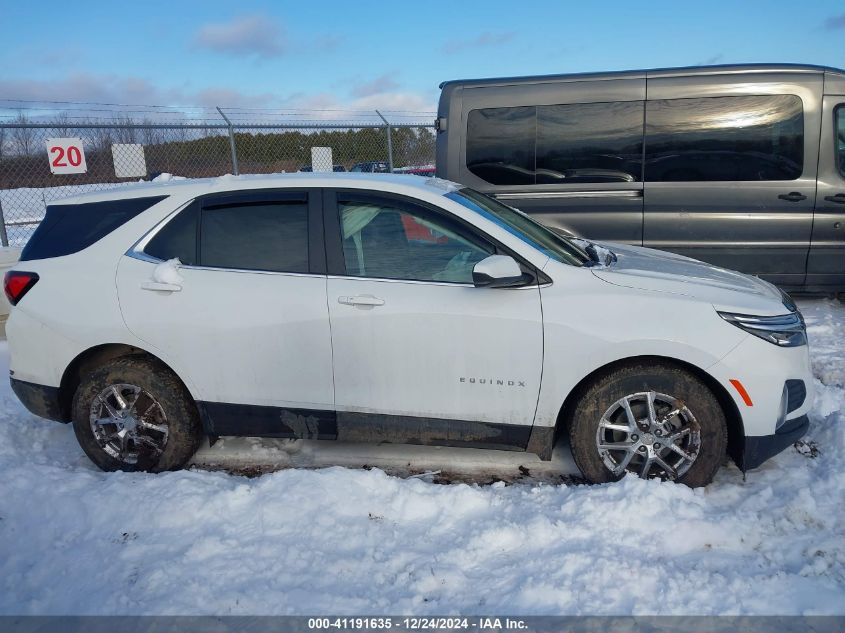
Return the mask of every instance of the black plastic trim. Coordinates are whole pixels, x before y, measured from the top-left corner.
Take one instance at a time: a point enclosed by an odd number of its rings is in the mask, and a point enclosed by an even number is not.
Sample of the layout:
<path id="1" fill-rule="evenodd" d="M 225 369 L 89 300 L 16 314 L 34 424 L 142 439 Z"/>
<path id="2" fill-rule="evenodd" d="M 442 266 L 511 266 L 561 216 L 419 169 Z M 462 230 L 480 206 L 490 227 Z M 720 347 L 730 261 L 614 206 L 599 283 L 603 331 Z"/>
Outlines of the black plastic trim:
<path id="1" fill-rule="evenodd" d="M 63 416 L 58 387 L 52 387 L 24 381 L 9 377 L 12 390 L 27 410 L 40 417 L 64 423 L 70 422 L 70 419 Z"/>
<path id="2" fill-rule="evenodd" d="M 808 415 L 803 415 L 784 423 L 773 435 L 761 436 L 746 436 L 744 449 L 740 468 L 743 472 L 756 468 L 769 459 L 787 448 L 805 435 L 809 427 Z"/>
<path id="3" fill-rule="evenodd" d="M 205 433 L 212 435 L 332 440 L 355 442 L 415 444 L 525 451 L 532 431 L 531 425 L 515 425 L 424 417 L 338 411 L 319 409 L 287 408 L 202 401 L 198 403 Z"/>
<path id="4" fill-rule="evenodd" d="M 785 382 L 785 387 L 787 391 L 787 413 L 790 413 L 798 409 L 803 405 L 806 398 L 806 387 L 804 381 L 799 379 L 790 379 Z"/>

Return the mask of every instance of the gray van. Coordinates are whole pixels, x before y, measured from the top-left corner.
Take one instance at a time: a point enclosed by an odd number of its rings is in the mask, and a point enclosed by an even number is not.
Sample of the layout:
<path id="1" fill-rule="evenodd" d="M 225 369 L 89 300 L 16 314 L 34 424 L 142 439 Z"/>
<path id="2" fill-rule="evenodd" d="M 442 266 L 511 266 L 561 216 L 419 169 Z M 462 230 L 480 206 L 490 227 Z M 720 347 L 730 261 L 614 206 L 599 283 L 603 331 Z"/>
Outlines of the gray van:
<path id="1" fill-rule="evenodd" d="M 451 81 L 442 83 L 437 122 L 437 175 L 488 193 L 558 229 L 588 238 L 664 249 L 762 277 L 791 290 L 845 292 L 845 70 L 803 65 L 742 65 L 531 77 Z"/>

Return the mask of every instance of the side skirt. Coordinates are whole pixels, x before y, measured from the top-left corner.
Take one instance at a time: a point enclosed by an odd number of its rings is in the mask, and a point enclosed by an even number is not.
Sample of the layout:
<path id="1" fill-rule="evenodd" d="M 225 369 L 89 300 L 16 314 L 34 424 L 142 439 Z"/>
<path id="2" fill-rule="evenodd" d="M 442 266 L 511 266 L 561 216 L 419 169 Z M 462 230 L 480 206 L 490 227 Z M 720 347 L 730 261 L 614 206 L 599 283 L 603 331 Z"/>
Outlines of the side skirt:
<path id="1" fill-rule="evenodd" d="M 301 439 L 336 440 L 355 442 L 432 445 L 522 451 L 528 447 L 533 427 L 526 425 L 514 425 L 423 417 L 308 409 L 287 408 L 199 401 L 198 406 L 205 433 L 214 436 L 244 436 Z"/>

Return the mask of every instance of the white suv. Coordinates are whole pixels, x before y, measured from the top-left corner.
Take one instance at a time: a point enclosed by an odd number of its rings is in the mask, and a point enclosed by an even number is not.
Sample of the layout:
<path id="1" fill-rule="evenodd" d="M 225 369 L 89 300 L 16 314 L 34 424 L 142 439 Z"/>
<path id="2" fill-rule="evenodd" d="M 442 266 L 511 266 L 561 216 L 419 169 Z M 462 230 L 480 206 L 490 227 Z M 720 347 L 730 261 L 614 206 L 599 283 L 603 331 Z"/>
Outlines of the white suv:
<path id="1" fill-rule="evenodd" d="M 698 485 L 708 484 L 728 453 L 743 470 L 751 469 L 797 440 L 807 430 L 812 385 L 803 319 L 790 299 L 765 281 L 678 256 L 638 247 L 566 240 L 519 212 L 477 192 L 443 180 L 398 175 L 300 174 L 187 181 L 90 194 L 53 204 L 4 283 L 13 308 L 8 325 L 13 390 L 32 413 L 72 424 L 83 450 L 102 469 L 163 471 L 183 466 L 204 436 L 234 435 L 429 444 L 527 451 L 549 460 L 556 438 L 568 432 L 575 460 L 588 481 L 611 481 L 628 472 Z"/>

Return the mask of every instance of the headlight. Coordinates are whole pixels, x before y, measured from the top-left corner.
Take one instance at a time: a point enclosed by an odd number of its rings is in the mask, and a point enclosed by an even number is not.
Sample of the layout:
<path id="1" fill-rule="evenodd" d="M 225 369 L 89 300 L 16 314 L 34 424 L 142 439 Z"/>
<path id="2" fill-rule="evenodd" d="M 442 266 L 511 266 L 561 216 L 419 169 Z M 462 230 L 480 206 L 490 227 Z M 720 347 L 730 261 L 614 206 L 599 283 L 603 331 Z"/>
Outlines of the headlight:
<path id="1" fill-rule="evenodd" d="M 790 314 L 774 316 L 755 316 L 718 312 L 722 318 L 743 330 L 776 345 L 783 347 L 795 347 L 807 344 L 805 324 L 800 312 L 791 312 Z"/>

